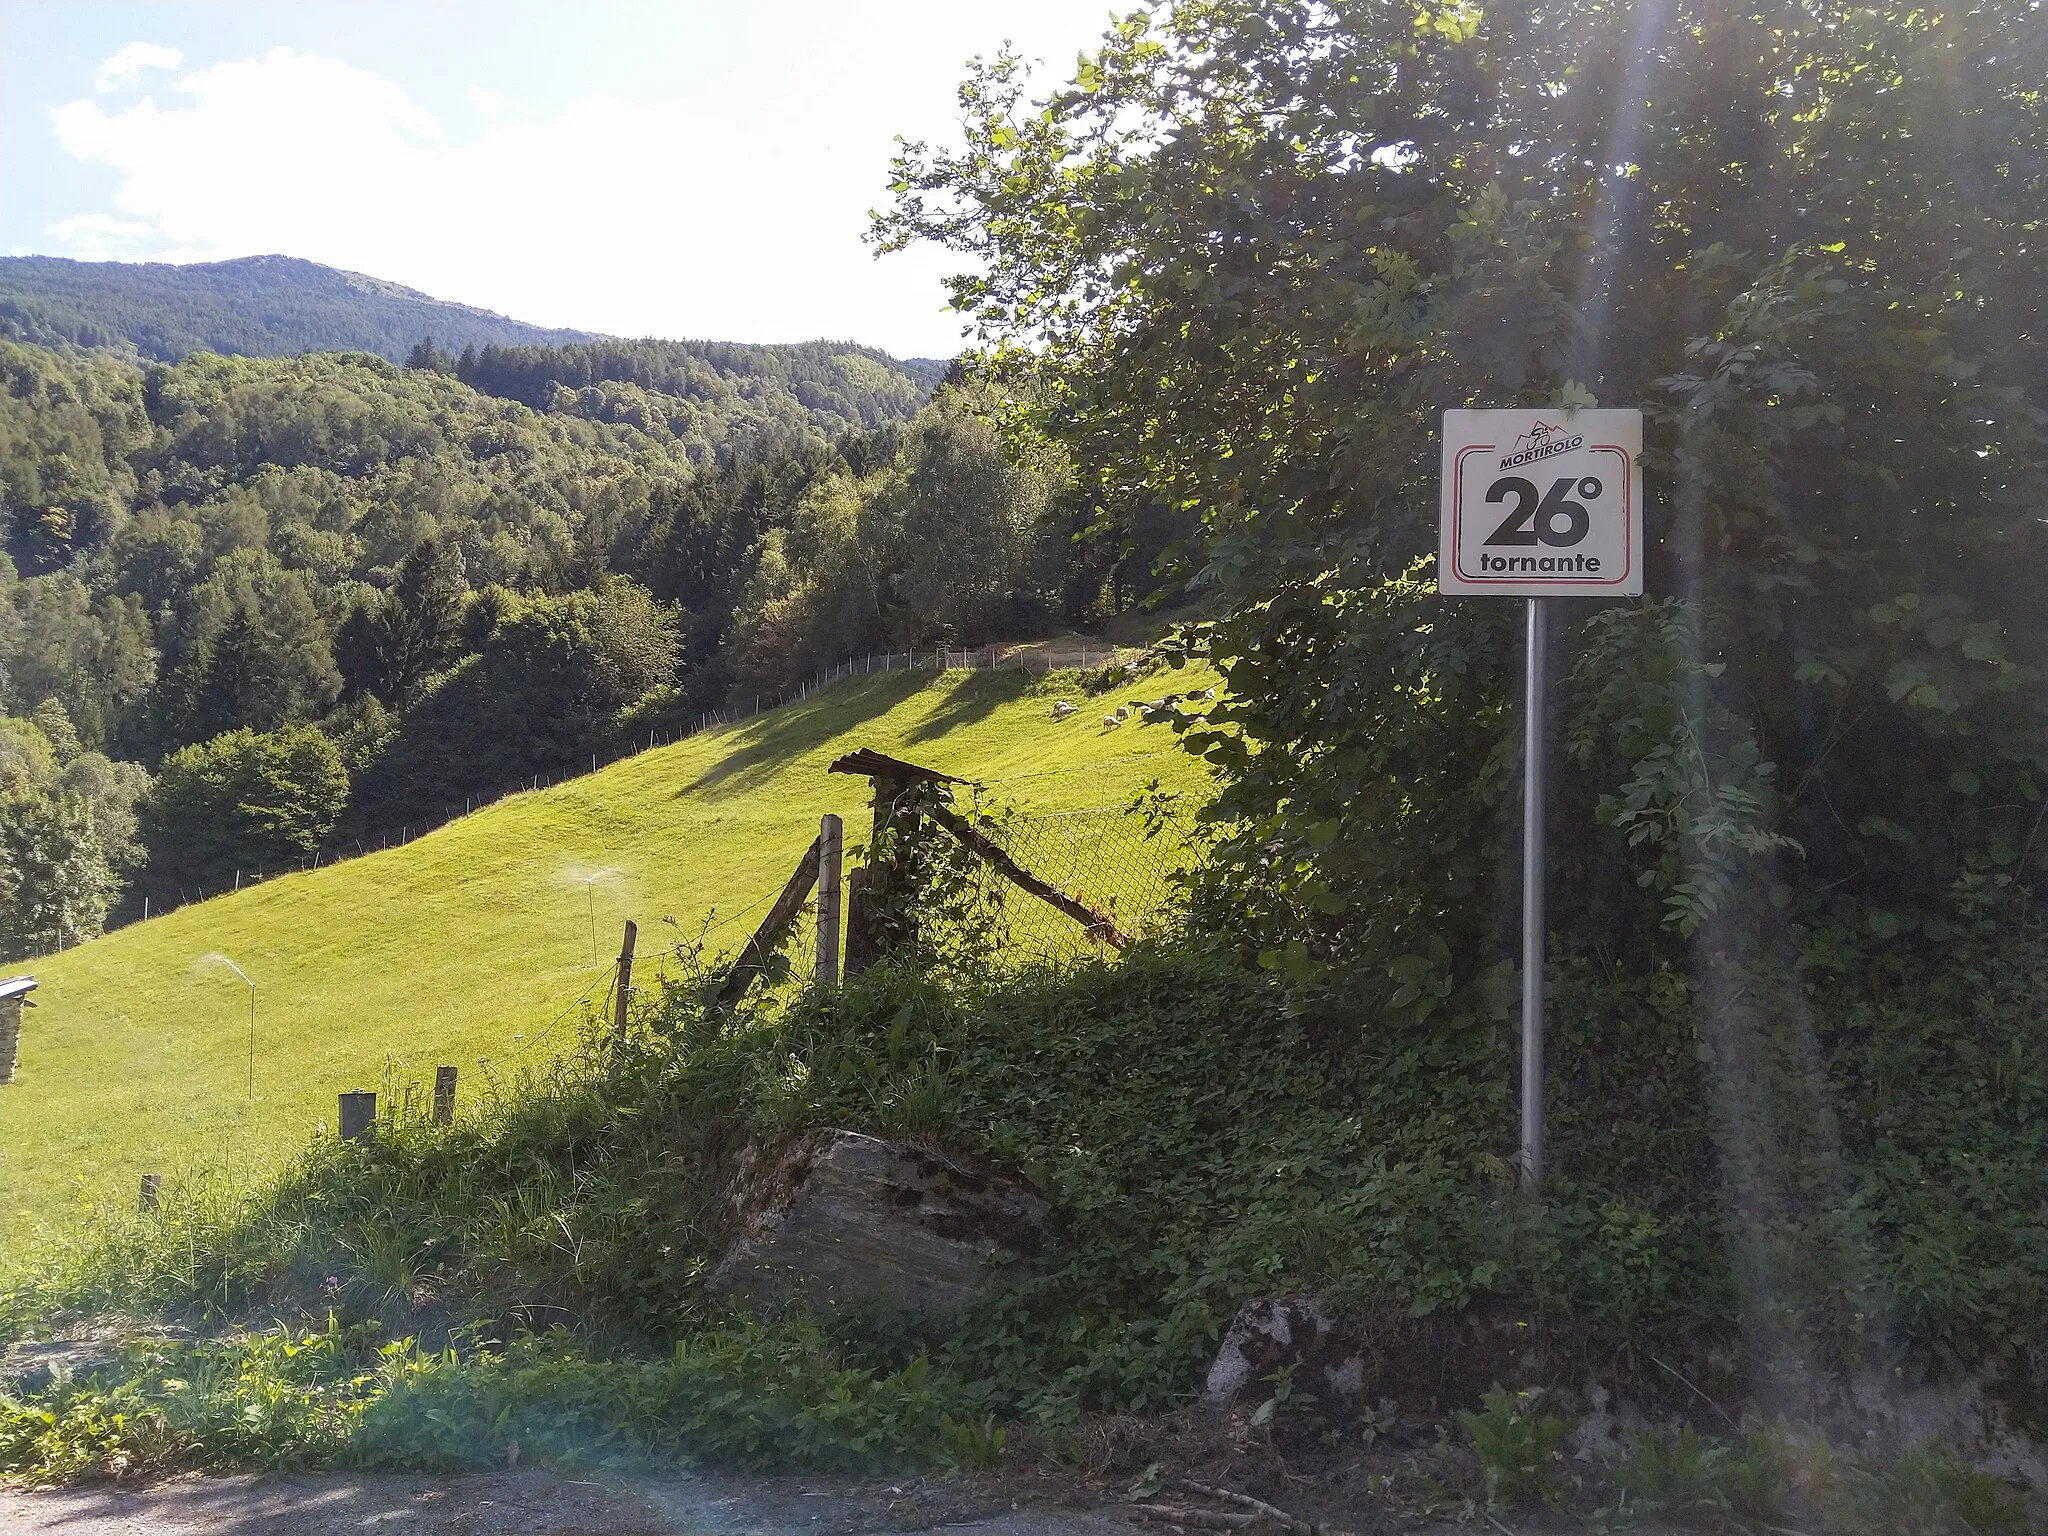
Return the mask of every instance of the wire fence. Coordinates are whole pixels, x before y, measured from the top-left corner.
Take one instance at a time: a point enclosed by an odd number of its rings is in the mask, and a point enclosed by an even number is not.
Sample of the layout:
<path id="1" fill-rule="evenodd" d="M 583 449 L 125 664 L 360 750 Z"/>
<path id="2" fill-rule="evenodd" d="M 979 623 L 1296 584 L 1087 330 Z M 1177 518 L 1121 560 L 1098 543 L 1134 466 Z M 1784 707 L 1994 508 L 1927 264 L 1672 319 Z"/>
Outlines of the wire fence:
<path id="1" fill-rule="evenodd" d="M 1056 812 L 1021 812 L 973 817 L 973 826 L 1021 869 L 1088 908 L 1124 940 L 1143 940 L 1171 927 L 1183 909 L 1182 886 L 1207 860 L 1207 839 L 1195 814 L 1168 801 L 1145 808 L 1117 805 Z M 964 947 L 974 958 L 1003 970 L 1114 959 L 1118 946 L 1102 925 L 1089 925 L 1024 889 L 984 859 L 969 858 L 967 900 L 944 904 L 959 931 L 929 930 L 926 935 L 948 951 Z M 815 908 L 809 901 L 779 948 L 788 988 L 799 991 L 816 980 Z M 699 938 L 714 967 L 732 962 L 753 926 L 729 927 L 746 913 L 718 916 Z"/>
<path id="2" fill-rule="evenodd" d="M 1206 858 L 1207 838 L 1197 817 L 1169 798 L 1150 802 L 1055 812 L 973 813 L 973 826 L 1019 867 L 1097 913 L 1128 939 L 1142 939 L 1168 927 L 1178 914 L 1181 884 Z M 973 862 L 980 898 L 971 945 L 989 947 L 970 958 L 1005 972 L 1040 964 L 1112 961 L 1117 951 L 1099 924 L 1091 927 L 1020 889 L 985 860 Z M 618 1049 L 612 1023 L 624 975 L 621 960 L 607 962 L 542 1027 L 517 1034 L 514 1090 L 542 1081 L 575 1058 Z M 766 896 L 744 908 L 708 915 L 698 931 L 650 946 L 638 954 L 628 997 L 658 998 L 670 984 L 687 981 L 706 987 L 734 961 Z M 769 985 L 785 999 L 817 984 L 815 908 L 808 902 L 779 947 L 780 962 Z M 426 1117 L 431 1102 L 425 1078 L 401 1077 L 396 1058 L 386 1055 L 381 1090 L 372 1096 L 376 1124 L 386 1127 Z M 502 1102 L 507 1092 L 491 1059 L 477 1060 L 488 1097 Z M 630 1005 L 643 1024 L 652 1022 L 642 1004 Z M 451 1100 L 455 1084 L 452 1068 L 444 1067 Z"/>
<path id="3" fill-rule="evenodd" d="M 1130 939 L 1145 938 L 1171 923 L 1179 909 L 1180 885 L 1205 859 L 1205 844 L 1193 815 L 1166 804 L 1144 812 L 1126 805 L 1047 813 L 1018 813 L 980 827 L 1021 868 L 1092 910 Z M 1108 938 L 988 870 L 981 876 L 1004 913 L 999 936 L 1005 953 L 1012 959 L 1059 962 L 1111 954 Z"/>
<path id="4" fill-rule="evenodd" d="M 988 646 L 974 649 L 940 648 L 854 655 L 782 690 L 753 695 L 746 710 L 704 711 L 691 726 L 651 730 L 623 745 L 591 753 L 587 770 L 580 763 L 551 774 L 536 774 L 510 787 L 466 797 L 459 813 L 451 806 L 445 816 L 369 837 L 325 843 L 310 854 L 275 868 L 238 870 L 210 890 L 202 883 L 180 890 L 174 902 L 145 894 L 139 922 L 288 874 L 310 872 L 324 865 L 404 846 L 454 819 L 519 796 L 559 786 L 650 750 L 684 741 L 706 732 L 749 721 L 773 710 L 805 701 L 818 690 L 853 677 L 907 670 L 930 669 L 936 674 L 957 670 L 1015 670 L 1045 675 L 1060 669 L 1096 670 L 1134 664 L 1148 654 L 1144 649 L 1061 641 Z"/>
<path id="5" fill-rule="evenodd" d="M 1143 940 L 1170 928 L 1182 910 L 1183 882 L 1205 864 L 1208 841 L 1197 815 L 1169 800 L 1144 806 L 1118 805 L 1054 812 L 1019 812 L 973 817 L 973 825 L 1022 869 L 1099 914 L 1126 940 Z M 930 932 L 946 948 L 964 945 L 974 959 L 1007 972 L 1033 965 L 1113 961 L 1119 950 L 1107 935 L 1020 888 L 986 861 L 968 860 L 972 900 L 951 905 L 970 914 L 964 921 L 974 932 Z M 708 913 L 700 925 L 640 951 L 633 990 L 637 996 L 687 976 L 706 985 L 736 962 L 774 896 L 768 892 L 744 907 Z M 812 987 L 818 979 L 815 898 L 806 900 L 776 949 L 771 989 L 788 997 Z M 591 1014 L 594 994 L 606 993 L 599 1011 L 609 1018 L 617 977 L 615 961 L 530 1042 L 557 1032 L 575 1016 Z"/>

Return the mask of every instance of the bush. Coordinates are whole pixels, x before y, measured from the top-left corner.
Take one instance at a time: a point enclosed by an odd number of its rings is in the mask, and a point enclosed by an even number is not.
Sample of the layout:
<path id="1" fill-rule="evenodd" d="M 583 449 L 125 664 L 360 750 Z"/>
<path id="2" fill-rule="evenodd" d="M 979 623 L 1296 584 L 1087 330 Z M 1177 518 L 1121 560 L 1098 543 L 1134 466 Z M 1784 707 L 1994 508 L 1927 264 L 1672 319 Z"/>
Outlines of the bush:
<path id="1" fill-rule="evenodd" d="M 0 792 L 0 960 L 17 960 L 97 937 L 119 888 L 93 820 L 90 804 L 82 796 L 25 788 Z"/>
<path id="2" fill-rule="evenodd" d="M 668 1360 L 595 1359 L 559 1332 L 497 1348 L 422 1350 L 412 1337 L 380 1344 L 374 1328 L 338 1327 L 331 1318 L 321 1331 L 276 1329 L 194 1344 L 145 1341 L 130 1345 L 114 1366 L 18 1398 L 0 1392 L 0 1471 L 38 1483 L 198 1467 L 359 1465 L 454 1470 L 525 1460 L 568 1468 L 631 1467 L 688 1455 L 746 1467 L 853 1470 L 908 1463 L 981 1459 L 1000 1450 L 1000 1437 L 974 1416 L 972 1396 L 938 1379 L 922 1359 L 883 1374 L 841 1365 L 817 1330 L 797 1325 L 712 1332 L 677 1346 Z"/>
<path id="3" fill-rule="evenodd" d="M 337 821 L 348 797 L 348 777 L 335 744 L 315 728 L 289 726 L 269 734 L 242 728 L 170 754 L 139 811 L 141 834 L 150 852 L 149 885 L 166 894 L 217 884 L 239 871 L 275 871 L 312 854 Z"/>
<path id="4" fill-rule="evenodd" d="M 509 789 L 537 773 L 553 774 L 588 761 L 592 752 L 611 748 L 623 735 L 623 715 L 644 696 L 677 680 L 680 651 L 680 617 L 633 581 L 613 577 L 594 590 L 519 599 L 496 593 L 489 606 L 495 622 L 480 649 L 431 683 L 422 697 L 399 716 L 394 734 L 358 776 L 355 818 L 364 825 L 390 825 L 459 810 L 468 795 Z"/>
<path id="5" fill-rule="evenodd" d="M 1484 1395 L 1482 1412 L 1462 1411 L 1457 1415 L 1481 1464 L 1489 1503 L 1499 1505 L 1534 1499 L 1553 1506 L 1561 1499 L 1563 1485 L 1560 1470 L 1562 1447 L 1574 1426 L 1572 1421 L 1536 1412 L 1527 1395 L 1517 1396 L 1496 1384 Z"/>
<path id="6" fill-rule="evenodd" d="M 1767 1252 L 1730 1242 L 1738 1195 L 1722 1179 L 1724 1101 L 1751 1094 L 1756 1063 L 1727 1058 L 1696 988 L 1674 971 L 1618 976 L 1594 954 L 1564 953 L 1550 976 L 1554 1000 L 1552 1171 L 1541 1203 L 1516 1192 L 1512 976 L 1440 995 L 1425 955 L 1408 1006 L 1372 1018 L 1295 1008 L 1281 980 L 1193 947 L 1138 946 L 1116 963 L 957 980 L 891 960 L 829 994 L 773 993 L 732 1014 L 711 1011 L 687 977 L 648 989 L 624 1041 L 594 1034 L 588 1053 L 483 1100 L 449 1129 L 395 1115 L 371 1144 L 319 1143 L 264 1189 L 167 1199 L 165 1212 L 48 1248 L 40 1271 L 0 1298 L 0 1328 L 17 1330 L 56 1307 L 225 1318 L 338 1314 L 407 1334 L 428 1321 L 482 1320 L 501 1337 L 571 1314 L 589 1356 L 695 1341 L 723 1329 L 728 1316 L 701 1283 L 717 1252 L 716 1200 L 739 1146 L 819 1125 L 937 1139 L 1021 1170 L 1064 1217 L 1066 1240 L 1012 1270 L 931 1367 L 947 1381 L 983 1383 L 971 1406 L 1059 1433 L 1087 1412 L 1158 1412 L 1188 1400 L 1232 1314 L 1247 1298 L 1315 1292 L 1394 1341 L 1465 1331 L 1454 1315 L 1479 1304 L 1529 1323 L 1547 1381 L 1614 1380 L 1637 1401 L 1670 1400 L 1670 1360 L 1712 1396 L 1742 1394 L 1773 1357 L 1732 1347 L 1760 1296 L 1819 1372 L 1886 1360 L 1916 1372 L 2002 1369 L 2039 1346 L 2048 1252 L 2040 1231 L 2048 1086 L 2029 1065 L 2042 1055 L 2048 938 L 2032 919 L 1955 940 L 1939 967 L 1814 955 L 1801 991 L 1759 998 L 1764 1012 L 1798 1018 L 1826 1050 L 1772 1114 L 1822 1104 L 1835 1180 L 1770 1213 Z M 1638 1458 L 1635 1487 L 1676 1511 L 1718 1498 L 1736 1515 L 1784 1496 L 1771 1463 L 1730 1451 L 1705 1468 L 1684 1446 Z M 833 1320 L 834 1366 L 892 1378 L 915 1358 L 901 1340 Z M 499 1388 L 480 1377 L 433 1387 L 450 1422 L 480 1422 Z"/>

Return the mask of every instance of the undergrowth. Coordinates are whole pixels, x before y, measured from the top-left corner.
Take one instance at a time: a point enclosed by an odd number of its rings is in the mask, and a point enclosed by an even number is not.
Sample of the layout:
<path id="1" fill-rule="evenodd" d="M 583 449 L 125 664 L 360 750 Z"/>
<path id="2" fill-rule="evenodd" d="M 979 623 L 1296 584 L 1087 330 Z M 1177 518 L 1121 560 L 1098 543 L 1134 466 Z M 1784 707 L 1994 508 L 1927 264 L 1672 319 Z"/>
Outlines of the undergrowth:
<path id="1" fill-rule="evenodd" d="M 975 1413 L 970 1396 L 934 1374 L 923 1359 L 889 1374 L 844 1367 L 816 1331 L 795 1325 L 714 1330 L 677 1344 L 666 1359 L 597 1359 L 559 1332 L 488 1347 L 422 1349 L 412 1337 L 379 1344 L 374 1326 L 338 1327 L 331 1318 L 320 1332 L 282 1328 L 199 1343 L 136 1342 L 85 1381 L 65 1377 L 25 1399 L 0 1395 L 0 1467 L 35 1483 L 208 1466 L 370 1466 L 442 1471 L 525 1462 L 566 1469 L 633 1468 L 699 1457 L 743 1467 L 862 1469 L 912 1462 L 982 1460 L 1001 1451 L 1001 1431 Z"/>
<path id="2" fill-rule="evenodd" d="M 1735 1391 L 1755 1325 L 1738 1235 L 1746 1209 L 1719 1184 L 1731 1067 L 1695 985 L 1679 973 L 1616 976 L 1592 953 L 1562 955 L 1552 976 L 1552 1178 L 1538 1203 L 1513 1188 L 1513 975 L 1434 990 L 1424 956 L 1412 992 L 1442 1005 L 1373 1020 L 1291 1007 L 1275 982 L 1183 943 L 1140 947 L 1118 962 L 944 984 L 908 966 L 879 966 L 830 995 L 785 993 L 721 1019 L 682 983 L 644 1001 L 630 1031 L 468 1106 L 452 1127 L 388 1119 L 372 1142 L 315 1144 L 263 1189 L 167 1188 L 164 1208 L 52 1242 L 38 1270 L 0 1296 L 0 1331 L 14 1338 L 75 1318 L 111 1314 L 184 1322 L 203 1340 L 140 1359 L 118 1385 L 72 1383 L 3 1402 L 0 1466 L 49 1478 L 142 1463 L 492 1461 L 511 1453 L 597 1461 L 682 1455 L 805 1466 L 993 1455 L 1002 1422 L 1023 1422 L 1056 1450 L 1091 1413 L 1155 1413 L 1187 1402 L 1236 1308 L 1251 1296 L 1310 1293 L 1391 1329 L 1485 1311 L 1563 1332 L 1562 1365 L 1661 1402 Z M 1834 1135 L 1833 1186 L 1809 1207 L 1772 1207 L 1779 1262 L 1771 1325 L 1802 1328 L 1815 1370 L 1871 1366 L 1928 1377 L 2024 1358 L 2048 1309 L 2048 1196 L 2040 1140 L 2048 1120 L 2048 1048 L 2034 1000 L 2048 974 L 2048 946 L 2030 924 L 1939 963 L 1815 961 L 1800 994 Z M 738 1148 L 819 1124 L 934 1139 L 1007 1163 L 1048 1193 L 1065 1235 L 1042 1259 L 1016 1265 L 940 1350 L 835 1314 L 749 1323 L 707 1293 L 724 1177 Z M 1657 1498 L 1683 1505 L 1689 1447 L 1678 1445 Z M 1750 1465 L 1724 1446 L 1716 1469 Z"/>

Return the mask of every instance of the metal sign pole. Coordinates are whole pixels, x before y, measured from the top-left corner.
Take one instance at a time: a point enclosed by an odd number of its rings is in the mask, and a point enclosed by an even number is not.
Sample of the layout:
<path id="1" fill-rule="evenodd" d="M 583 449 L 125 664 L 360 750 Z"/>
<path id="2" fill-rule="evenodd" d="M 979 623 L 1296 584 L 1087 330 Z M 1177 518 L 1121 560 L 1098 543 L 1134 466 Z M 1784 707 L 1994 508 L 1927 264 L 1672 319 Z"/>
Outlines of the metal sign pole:
<path id="1" fill-rule="evenodd" d="M 1545 836 L 1547 705 L 1547 598 L 1527 598 L 1524 827 L 1523 832 L 1522 941 L 1521 1178 L 1523 1191 L 1534 1194 L 1542 1179 L 1545 911 Z"/>
<path id="2" fill-rule="evenodd" d="M 1643 595 L 1642 416 L 1638 409 L 1497 408 L 1449 408 L 1443 413 L 1438 590 L 1453 597 L 1521 597 L 1527 600 L 1525 780 L 1522 903 L 1522 1031 L 1520 1155 L 1522 1189 L 1533 1197 L 1543 1179 L 1545 869 L 1548 708 L 1547 603 L 1556 597 L 1623 598 Z"/>

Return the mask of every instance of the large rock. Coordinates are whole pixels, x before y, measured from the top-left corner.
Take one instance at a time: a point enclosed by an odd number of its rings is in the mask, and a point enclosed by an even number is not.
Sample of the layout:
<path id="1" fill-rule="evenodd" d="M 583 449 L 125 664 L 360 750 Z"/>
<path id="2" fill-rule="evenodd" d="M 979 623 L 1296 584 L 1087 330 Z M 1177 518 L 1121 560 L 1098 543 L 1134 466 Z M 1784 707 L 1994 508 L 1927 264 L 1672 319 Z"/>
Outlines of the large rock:
<path id="1" fill-rule="evenodd" d="M 44 1341 L 19 1341 L 0 1354 L 0 1393 L 23 1395 L 41 1393 L 64 1381 L 91 1381 L 122 1365 L 126 1345 L 141 1343 L 159 1345 L 189 1341 L 190 1333 L 182 1328 L 152 1327 L 138 1332 L 110 1325 L 89 1325 L 80 1335 Z"/>
<path id="2" fill-rule="evenodd" d="M 1205 1385 L 1204 1400 L 1211 1408 L 1225 1409 L 1244 1398 L 1270 1396 L 1274 1390 L 1269 1378 L 1290 1367 L 1294 1389 L 1312 1394 L 1325 1407 L 1352 1402 L 1366 1384 L 1366 1360 L 1347 1330 L 1340 1329 L 1315 1297 L 1256 1299 L 1241 1307 L 1214 1357 Z"/>
<path id="3" fill-rule="evenodd" d="M 797 1299 L 813 1307 L 836 1305 L 895 1315 L 932 1336 L 949 1332 L 962 1309 L 982 1298 L 998 1263 L 1042 1252 L 1051 1231 L 1051 1209 L 1037 1191 L 973 1158 L 847 1131 L 823 1129 L 807 1132 L 766 1151 L 745 1154 L 730 1187 L 728 1212 L 734 1234 L 709 1279 L 712 1289 L 773 1309 Z"/>
<path id="4" fill-rule="evenodd" d="M 1313 1398 L 1318 1417 L 1337 1421 L 1366 1413 L 1433 1420 L 1474 1403 L 1493 1382 L 1561 1389 L 1583 1382 L 1588 1374 L 1584 1325 L 1552 1319 L 1540 1329 L 1531 1326 L 1525 1311 L 1506 1298 L 1484 1298 L 1457 1312 L 1418 1317 L 1383 1307 L 1338 1316 L 1313 1296 L 1253 1299 L 1241 1307 L 1214 1357 L 1203 1394 L 1207 1405 L 1218 1410 L 1259 1403 L 1275 1394 L 1273 1377 L 1286 1370 L 1293 1393 Z"/>

